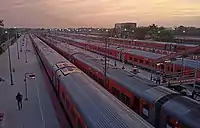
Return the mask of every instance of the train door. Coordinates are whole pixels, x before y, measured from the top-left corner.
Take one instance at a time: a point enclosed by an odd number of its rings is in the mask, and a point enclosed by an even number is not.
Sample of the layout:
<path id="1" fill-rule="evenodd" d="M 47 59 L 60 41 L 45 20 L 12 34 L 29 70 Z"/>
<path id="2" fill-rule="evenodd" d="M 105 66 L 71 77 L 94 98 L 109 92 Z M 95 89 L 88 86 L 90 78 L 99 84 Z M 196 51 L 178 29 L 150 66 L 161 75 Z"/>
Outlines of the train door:
<path id="1" fill-rule="evenodd" d="M 171 44 L 171 48 L 170 51 L 174 51 L 175 53 L 176 49 L 176 45 Z"/>
<path id="2" fill-rule="evenodd" d="M 171 44 L 165 44 L 165 50 L 170 51 L 171 51 Z"/>
<path id="3" fill-rule="evenodd" d="M 140 105 L 140 99 L 139 98 L 135 96 L 134 99 L 133 108 L 136 113 L 139 113 Z"/>
<path id="4" fill-rule="evenodd" d="M 60 83 L 58 79 L 55 81 L 57 81 L 56 84 L 58 85 L 55 85 L 56 87 L 57 92 L 59 95 L 60 91 Z"/>
<path id="5" fill-rule="evenodd" d="M 121 61 L 124 61 L 125 63 L 125 53 L 123 52 L 121 52 Z"/>

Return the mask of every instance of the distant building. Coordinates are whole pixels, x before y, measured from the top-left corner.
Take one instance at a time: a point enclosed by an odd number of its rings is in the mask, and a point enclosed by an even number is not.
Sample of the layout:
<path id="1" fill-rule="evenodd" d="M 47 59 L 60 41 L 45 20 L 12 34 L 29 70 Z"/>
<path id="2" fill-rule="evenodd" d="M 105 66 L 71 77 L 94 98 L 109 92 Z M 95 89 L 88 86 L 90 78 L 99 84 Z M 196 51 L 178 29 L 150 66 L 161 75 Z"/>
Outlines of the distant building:
<path id="1" fill-rule="evenodd" d="M 129 36 L 129 34 L 133 33 L 135 28 L 137 27 L 137 23 L 134 23 L 128 22 L 126 23 L 116 23 L 115 26 L 115 33 L 117 37 L 118 37 L 127 36 L 125 37 Z"/>

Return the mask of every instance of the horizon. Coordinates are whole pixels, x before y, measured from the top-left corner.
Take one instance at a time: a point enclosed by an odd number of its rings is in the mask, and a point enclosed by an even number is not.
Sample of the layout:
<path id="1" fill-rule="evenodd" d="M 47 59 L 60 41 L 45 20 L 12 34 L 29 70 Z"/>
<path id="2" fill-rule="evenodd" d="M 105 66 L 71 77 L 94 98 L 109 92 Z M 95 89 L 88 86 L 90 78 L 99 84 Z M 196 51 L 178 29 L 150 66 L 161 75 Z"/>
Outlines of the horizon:
<path id="1" fill-rule="evenodd" d="M 31 0 L 28 1 L 24 0 L 15 0 L 14 2 L 11 0 L 5 1 L 0 1 L 0 19 L 4 20 L 5 27 L 13 27 L 15 26 L 19 28 L 78 28 L 82 27 L 105 28 L 113 28 L 115 23 L 124 22 L 135 22 L 139 26 L 147 26 L 154 23 L 159 26 L 170 27 L 187 26 L 192 27 L 196 27 L 200 28 L 200 0 L 179 0 L 175 1 L 171 0 L 153 0 L 149 1 L 143 0 L 138 1 L 130 0 L 71 0 L 37 0 L 39 1 Z"/>

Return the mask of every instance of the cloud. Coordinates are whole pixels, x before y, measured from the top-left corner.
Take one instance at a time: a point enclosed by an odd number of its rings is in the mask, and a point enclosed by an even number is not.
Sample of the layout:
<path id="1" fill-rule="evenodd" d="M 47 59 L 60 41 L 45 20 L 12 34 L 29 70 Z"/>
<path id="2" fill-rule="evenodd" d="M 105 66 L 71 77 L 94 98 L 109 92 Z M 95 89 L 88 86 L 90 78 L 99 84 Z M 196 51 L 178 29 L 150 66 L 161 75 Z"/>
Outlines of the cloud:
<path id="1" fill-rule="evenodd" d="M 54 27 L 58 26 L 60 27 L 83 26 L 97 26 L 106 27 L 113 26 L 114 22 L 126 21 L 130 21 L 137 22 L 142 25 L 147 24 L 153 23 L 153 22 L 164 25 L 168 25 L 171 24 L 171 26 L 178 24 L 179 21 L 181 25 L 182 24 L 188 24 L 195 25 L 200 27 L 199 21 L 198 17 L 200 16 L 200 1 L 198 0 L 141 0 L 140 1 L 136 0 L 55 0 L 9 0 L 3 1 L 0 1 L 0 18 L 5 20 L 5 25 L 16 26 L 14 25 L 23 26 L 38 27 L 36 26 Z"/>

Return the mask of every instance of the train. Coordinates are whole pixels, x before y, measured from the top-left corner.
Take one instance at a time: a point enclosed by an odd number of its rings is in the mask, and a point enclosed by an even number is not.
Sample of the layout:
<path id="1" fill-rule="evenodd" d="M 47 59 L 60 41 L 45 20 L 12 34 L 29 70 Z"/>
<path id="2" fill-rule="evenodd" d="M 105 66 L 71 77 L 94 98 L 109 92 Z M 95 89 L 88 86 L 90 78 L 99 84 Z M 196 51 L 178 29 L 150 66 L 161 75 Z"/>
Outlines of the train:
<path id="1" fill-rule="evenodd" d="M 110 40 L 112 42 L 117 45 L 122 44 L 124 44 L 126 46 L 130 46 L 145 47 L 155 49 L 167 51 L 172 52 L 178 52 L 186 50 L 190 48 L 193 48 L 197 46 L 198 45 L 192 44 L 182 44 L 170 42 L 162 42 L 147 40 L 134 40 L 130 39 L 116 38 L 111 37 Z M 105 38 L 102 36 L 87 35 L 81 34 L 74 34 L 68 33 L 67 35 L 71 37 L 87 40 L 91 40 L 101 42 L 105 42 Z"/>
<path id="2" fill-rule="evenodd" d="M 156 64 L 154 63 L 158 58 L 163 57 L 166 55 L 154 53 L 139 50 L 124 48 L 126 49 L 123 49 L 120 47 L 112 45 L 111 44 L 108 48 L 107 52 L 107 56 L 120 61 L 124 61 L 124 63 L 129 63 L 127 64 L 135 65 L 143 69 L 144 69 L 155 72 L 158 71 L 161 73 L 166 74 L 174 73 L 179 73 L 183 71 L 184 74 L 182 75 L 187 75 L 192 72 L 193 72 L 193 74 L 191 78 L 191 82 L 192 82 L 195 76 L 198 78 L 200 77 L 200 72 L 199 70 L 195 71 L 196 68 L 197 70 L 200 66 L 200 62 L 188 59 L 184 59 L 182 60 L 181 58 L 173 61 L 169 63 L 167 63 L 169 62 Z M 83 40 L 77 39 L 65 38 L 61 38 L 53 37 L 56 38 L 58 40 L 62 41 L 66 41 L 70 44 L 83 49 L 89 50 L 96 53 L 100 54 L 105 55 L 106 52 L 105 45 L 100 44 L 96 43 L 86 43 L 88 42 Z M 182 66 L 183 64 L 184 66 L 184 67 Z M 199 82 L 198 80 L 197 83 Z M 195 74 L 196 71 L 196 75 Z"/>
<path id="3" fill-rule="evenodd" d="M 108 64 L 108 68 L 106 74 L 106 78 L 103 76 L 105 75 L 103 70 L 104 66 L 101 61 L 97 59 L 85 54 L 82 52 L 75 52 L 68 50 L 64 45 L 58 44 L 53 43 L 43 37 L 39 36 L 38 37 L 59 53 L 69 60 L 92 78 L 102 85 L 106 90 L 112 94 L 126 105 L 133 110 L 150 123 L 157 128 L 198 128 L 200 125 L 200 103 L 186 96 L 184 96 L 174 91 L 162 86 L 156 86 L 150 81 L 139 77 L 129 73 L 121 69 L 119 69 Z"/>
<path id="4" fill-rule="evenodd" d="M 31 34 L 31 38 L 37 53 L 43 65 L 46 70 L 47 75 L 48 75 L 59 98 L 59 100 L 63 106 L 66 113 L 71 121 L 74 128 L 109 128 L 113 127 L 120 128 L 153 128 L 153 126 L 143 119 L 129 108 L 122 103 L 109 93 L 97 83 L 89 77 L 74 65 L 68 61 L 54 50 L 44 43 L 38 38 L 32 35 Z"/>

